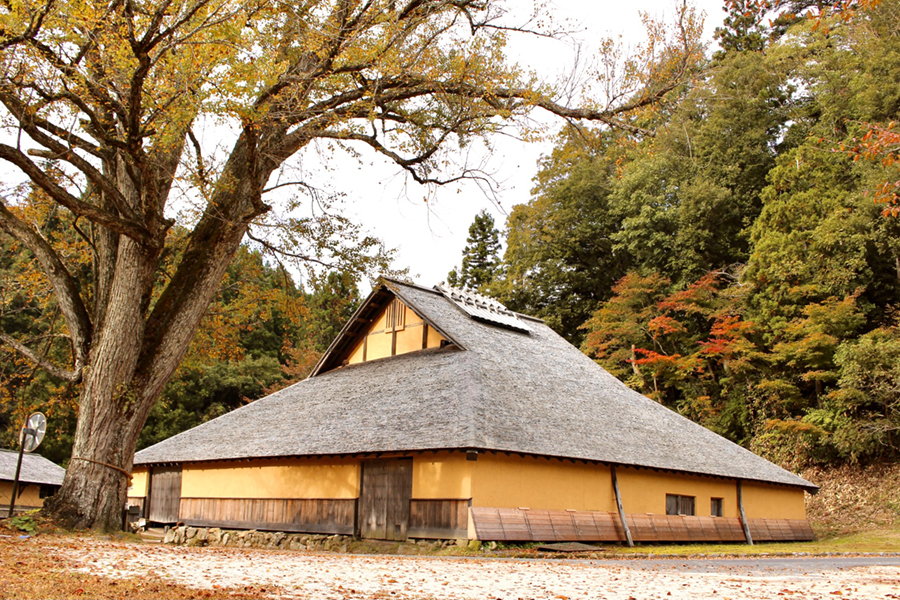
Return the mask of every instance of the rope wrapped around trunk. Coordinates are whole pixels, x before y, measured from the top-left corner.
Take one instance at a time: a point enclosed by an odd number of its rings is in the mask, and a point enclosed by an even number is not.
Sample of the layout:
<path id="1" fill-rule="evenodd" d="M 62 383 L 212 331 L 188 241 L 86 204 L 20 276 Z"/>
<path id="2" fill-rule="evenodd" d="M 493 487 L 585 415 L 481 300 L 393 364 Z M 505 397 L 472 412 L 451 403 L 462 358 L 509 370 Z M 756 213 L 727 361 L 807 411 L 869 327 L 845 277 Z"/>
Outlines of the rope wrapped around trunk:
<path id="1" fill-rule="evenodd" d="M 133 479 L 132 474 L 120 467 L 107 463 L 91 459 L 80 457 L 71 457 L 70 460 L 80 460 L 96 464 L 107 467 L 111 469 L 116 470 L 124 474 L 127 478 L 130 487 Z"/>

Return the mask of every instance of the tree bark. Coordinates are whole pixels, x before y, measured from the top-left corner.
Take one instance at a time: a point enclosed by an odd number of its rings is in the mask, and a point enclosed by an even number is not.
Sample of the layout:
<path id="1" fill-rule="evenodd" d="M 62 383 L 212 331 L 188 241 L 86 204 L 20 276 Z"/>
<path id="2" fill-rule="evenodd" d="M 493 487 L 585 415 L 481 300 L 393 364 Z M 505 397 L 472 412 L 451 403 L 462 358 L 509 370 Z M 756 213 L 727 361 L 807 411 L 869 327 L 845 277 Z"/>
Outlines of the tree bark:
<path id="1" fill-rule="evenodd" d="M 243 139 L 234 148 L 221 192 L 195 228 L 179 267 L 151 312 L 149 306 L 161 250 L 148 247 L 121 235 L 115 245 L 108 242 L 100 247 L 116 248 L 115 258 L 99 256 L 100 268 L 114 274 L 107 287 L 101 327 L 95 330 L 90 359 L 84 373 L 79 415 L 72 456 L 63 485 L 44 509 L 70 527 L 120 531 L 137 439 L 152 407 L 182 359 L 252 219 L 268 209 L 259 200 L 259 193 L 272 170 L 248 170 Z"/>

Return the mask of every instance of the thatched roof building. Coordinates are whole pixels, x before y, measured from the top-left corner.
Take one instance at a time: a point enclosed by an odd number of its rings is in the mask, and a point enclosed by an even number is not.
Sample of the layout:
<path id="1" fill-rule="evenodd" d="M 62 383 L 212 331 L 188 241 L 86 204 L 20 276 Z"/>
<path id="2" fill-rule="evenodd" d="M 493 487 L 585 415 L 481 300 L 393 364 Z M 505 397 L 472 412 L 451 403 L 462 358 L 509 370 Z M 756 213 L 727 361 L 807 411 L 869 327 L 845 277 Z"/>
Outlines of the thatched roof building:
<path id="1" fill-rule="evenodd" d="M 44 499 L 55 492 L 62 484 L 65 473 L 64 469 L 39 454 L 24 453 L 19 478 L 19 488 L 16 501 L 17 510 L 28 510 L 41 507 Z M 6 515 L 10 502 L 18 458 L 18 451 L 0 449 L 0 511 Z"/>
<path id="2" fill-rule="evenodd" d="M 739 505 L 758 493 L 762 519 L 789 516 L 787 520 L 805 523 L 802 507 L 803 490 L 814 491 L 815 486 L 626 387 L 539 320 L 510 312 L 489 298 L 446 288 L 431 289 L 384 279 L 350 320 L 308 379 L 142 451 L 135 456 L 135 466 L 174 465 L 184 473 L 198 468 L 211 486 L 210 471 L 223 478 L 240 476 L 239 465 L 259 464 L 261 468 L 291 468 L 298 479 L 316 463 L 341 469 L 347 485 L 334 500 L 354 498 L 354 507 L 344 507 L 344 529 L 366 534 L 365 470 L 391 469 L 391 463 L 410 475 L 383 475 L 405 490 L 394 500 L 416 513 L 417 501 L 441 500 L 458 517 L 455 522 L 401 524 L 405 536 L 411 531 L 465 530 L 470 537 L 510 539 L 494 531 L 506 520 L 533 517 L 536 510 L 614 514 L 616 494 L 624 503 L 624 512 L 702 518 L 695 499 L 708 495 L 712 511 L 738 519 Z M 523 488 L 517 498 L 507 490 L 493 490 L 479 472 L 497 471 L 491 478 L 530 478 L 542 463 L 556 467 L 545 475 L 554 481 L 564 479 L 560 494 Z M 622 491 L 598 489 L 592 479 L 609 478 L 618 467 L 618 481 L 608 487 L 634 489 L 635 499 Z M 191 502 L 179 501 L 179 521 L 194 509 Z M 453 489 L 454 497 L 428 498 L 433 492 Z M 789 496 L 792 513 L 773 507 Z M 659 474 L 651 484 L 641 483 L 650 472 Z M 638 500 L 642 489 L 656 498 Z M 543 488 L 541 480 L 520 484 Z M 809 526 L 794 526 L 807 537 Z M 455 481 L 431 481 L 428 477 L 451 478 Z M 767 516 L 762 505 L 772 505 L 773 511 Z"/>

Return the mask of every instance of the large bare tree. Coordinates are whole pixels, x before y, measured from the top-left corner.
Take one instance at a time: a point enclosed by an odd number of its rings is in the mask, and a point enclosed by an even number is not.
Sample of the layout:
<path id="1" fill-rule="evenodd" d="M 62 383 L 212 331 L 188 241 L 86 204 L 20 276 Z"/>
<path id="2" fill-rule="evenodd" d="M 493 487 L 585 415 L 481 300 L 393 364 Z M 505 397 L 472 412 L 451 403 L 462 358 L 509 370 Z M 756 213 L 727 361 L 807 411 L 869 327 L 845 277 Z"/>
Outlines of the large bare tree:
<path id="1" fill-rule="evenodd" d="M 7 133 L 0 141 L 0 158 L 26 177 L 30 186 L 72 215 L 69 221 L 91 248 L 93 269 L 89 287 L 73 276 L 66 257 L 21 210 L 23 194 L 0 197 L 0 228 L 37 260 L 54 294 L 70 346 L 68 363 L 53 362 L 22 338 L 0 331 L 0 340 L 57 377 L 80 387 L 79 415 L 73 453 L 64 484 L 48 508 L 75 527 L 119 528 L 136 441 L 150 409 L 181 360 L 225 270 L 251 226 L 271 211 L 264 195 L 274 173 L 316 139 L 367 149 L 388 157 L 418 182 L 439 183 L 444 154 L 475 136 L 484 136 L 536 107 L 570 120 L 586 119 L 645 134 L 631 116 L 680 84 L 697 56 L 698 26 L 686 9 L 668 41 L 652 40 L 640 58 L 617 71 L 607 60 L 607 82 L 625 83 L 601 102 L 569 108 L 504 57 L 504 42 L 511 32 L 497 3 L 485 0 L 0 0 L 0 117 Z M 173 270 L 161 278 L 161 262 L 176 200 L 197 207 L 186 246 Z M 236 135 L 220 162 L 209 159 L 194 128 L 214 122 Z"/>

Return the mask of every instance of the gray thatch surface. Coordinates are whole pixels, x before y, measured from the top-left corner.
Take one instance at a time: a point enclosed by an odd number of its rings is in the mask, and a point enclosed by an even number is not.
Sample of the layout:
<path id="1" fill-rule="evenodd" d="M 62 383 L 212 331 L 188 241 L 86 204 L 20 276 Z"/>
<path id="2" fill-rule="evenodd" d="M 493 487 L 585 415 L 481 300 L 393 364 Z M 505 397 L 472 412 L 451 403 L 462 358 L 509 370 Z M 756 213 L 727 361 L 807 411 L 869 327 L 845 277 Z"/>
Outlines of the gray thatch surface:
<path id="1" fill-rule="evenodd" d="M 38 454 L 26 453 L 23 458 L 20 476 L 20 481 L 27 483 L 61 485 L 65 474 L 66 470 Z M 14 481 L 15 474 L 18 457 L 18 451 L 0 449 L 0 480 Z"/>
<path id="2" fill-rule="evenodd" d="M 788 484 L 814 489 L 814 485 L 740 447 L 626 387 L 538 320 L 528 319 L 529 334 L 475 321 L 440 293 L 415 286 L 385 282 L 408 306 L 452 336 L 465 350 L 451 348 L 413 353 L 335 369 L 318 375 L 139 452 L 134 464 L 258 457 L 322 455 L 463 448 L 582 459 Z"/>

